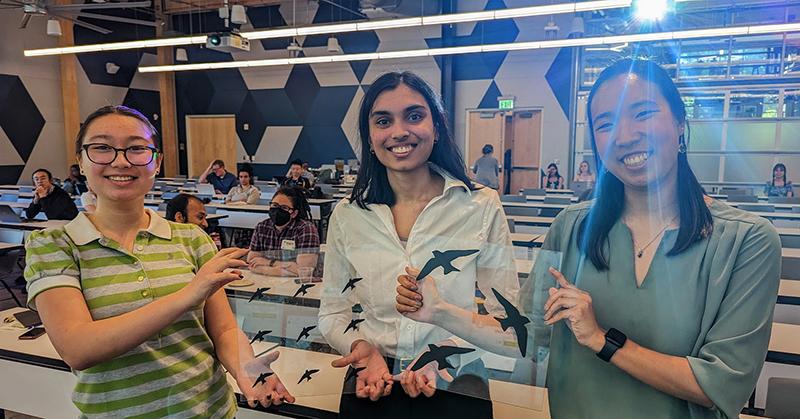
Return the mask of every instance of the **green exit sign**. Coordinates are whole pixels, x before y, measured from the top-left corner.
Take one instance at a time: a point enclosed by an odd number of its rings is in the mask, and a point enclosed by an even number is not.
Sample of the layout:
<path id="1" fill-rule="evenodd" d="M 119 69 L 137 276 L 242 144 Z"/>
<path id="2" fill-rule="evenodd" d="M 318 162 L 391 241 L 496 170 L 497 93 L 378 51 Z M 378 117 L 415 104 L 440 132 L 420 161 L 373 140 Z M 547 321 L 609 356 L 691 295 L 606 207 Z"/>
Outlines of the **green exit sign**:
<path id="1" fill-rule="evenodd" d="M 503 98 L 498 100 L 499 106 L 498 104 L 499 109 L 503 110 L 507 110 L 514 109 L 514 99 L 512 98 Z"/>

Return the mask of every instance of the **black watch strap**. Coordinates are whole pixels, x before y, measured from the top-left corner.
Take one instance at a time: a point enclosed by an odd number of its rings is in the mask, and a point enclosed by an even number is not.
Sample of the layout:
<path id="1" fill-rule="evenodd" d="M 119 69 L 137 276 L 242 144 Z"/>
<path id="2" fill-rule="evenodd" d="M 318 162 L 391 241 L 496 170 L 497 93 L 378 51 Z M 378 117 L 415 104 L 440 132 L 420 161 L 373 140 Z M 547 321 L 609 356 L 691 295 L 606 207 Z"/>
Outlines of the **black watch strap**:
<path id="1" fill-rule="evenodd" d="M 605 333 L 605 344 L 601 350 L 596 355 L 605 362 L 609 362 L 618 349 L 624 346 L 624 345 L 627 340 L 627 336 L 623 333 L 616 329 L 612 328 Z"/>

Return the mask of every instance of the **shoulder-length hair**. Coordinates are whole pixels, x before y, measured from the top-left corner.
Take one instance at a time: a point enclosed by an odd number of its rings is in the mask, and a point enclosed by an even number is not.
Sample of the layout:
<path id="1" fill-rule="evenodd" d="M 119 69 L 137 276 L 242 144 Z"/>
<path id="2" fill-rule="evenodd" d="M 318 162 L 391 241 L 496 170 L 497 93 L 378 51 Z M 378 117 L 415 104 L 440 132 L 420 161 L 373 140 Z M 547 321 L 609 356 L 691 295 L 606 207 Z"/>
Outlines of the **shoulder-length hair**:
<path id="1" fill-rule="evenodd" d="M 591 107 L 594 98 L 601 85 L 621 75 L 632 74 L 655 85 L 668 104 L 677 123 L 686 124 L 686 112 L 679 91 L 666 71 L 653 61 L 641 59 L 624 59 L 614 63 L 602 71 L 590 92 L 587 103 L 587 112 L 591 144 L 599 177 L 595 194 L 595 202 L 579 227 L 579 246 L 598 270 L 608 270 L 608 260 L 603 248 L 610 230 L 620 217 L 624 209 L 624 185 L 619 179 L 605 169 L 596 146 Z M 680 225 L 677 240 L 667 256 L 677 255 L 687 249 L 696 242 L 711 234 L 713 222 L 712 217 L 704 199 L 704 191 L 690 167 L 685 150 L 689 140 L 682 134 L 678 139 L 682 151 L 677 154 L 677 195 L 680 219 Z"/>
<path id="2" fill-rule="evenodd" d="M 371 151 L 370 142 L 369 117 L 375 102 L 381 93 L 396 89 L 401 83 L 423 96 L 430 110 L 435 132 L 436 141 L 428 160 L 436 165 L 451 176 L 461 181 L 471 189 L 476 189 L 467 174 L 461 153 L 452 136 L 444 109 L 440 100 L 428 83 L 414 73 L 407 71 L 403 72 L 392 72 L 384 74 L 374 81 L 365 94 L 360 107 L 358 124 L 361 149 L 361 166 L 349 201 L 355 201 L 362 209 L 368 209 L 368 204 L 384 204 L 390 206 L 395 205 L 396 197 L 389 183 L 386 168 Z"/>

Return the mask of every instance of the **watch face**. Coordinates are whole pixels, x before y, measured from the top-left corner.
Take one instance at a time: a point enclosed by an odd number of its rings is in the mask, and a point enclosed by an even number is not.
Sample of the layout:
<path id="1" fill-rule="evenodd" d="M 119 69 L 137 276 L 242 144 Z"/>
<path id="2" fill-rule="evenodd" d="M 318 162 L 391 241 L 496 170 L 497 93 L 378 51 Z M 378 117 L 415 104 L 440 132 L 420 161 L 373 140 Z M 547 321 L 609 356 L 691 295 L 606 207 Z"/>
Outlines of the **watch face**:
<path id="1" fill-rule="evenodd" d="M 614 343 L 619 347 L 622 347 L 627 340 L 627 336 L 623 333 L 616 329 L 612 328 L 607 331 L 606 337 Z"/>

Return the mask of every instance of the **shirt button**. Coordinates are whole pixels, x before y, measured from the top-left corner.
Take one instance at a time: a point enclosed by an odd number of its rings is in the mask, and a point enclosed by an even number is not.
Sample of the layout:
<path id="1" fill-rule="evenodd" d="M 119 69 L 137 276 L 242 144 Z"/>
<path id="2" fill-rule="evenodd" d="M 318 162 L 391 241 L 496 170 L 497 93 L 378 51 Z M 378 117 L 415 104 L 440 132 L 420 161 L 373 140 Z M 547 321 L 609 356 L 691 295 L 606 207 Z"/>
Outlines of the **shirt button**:
<path id="1" fill-rule="evenodd" d="M 136 279 L 140 282 L 142 282 L 144 279 L 144 277 L 142 276 L 140 276 Z"/>
<path id="2" fill-rule="evenodd" d="M 407 330 L 411 330 L 413 329 L 413 325 L 408 325 L 407 328 Z"/>
<path id="3" fill-rule="evenodd" d="M 144 247 L 143 245 L 137 245 L 136 249 L 138 250 L 136 251 L 141 251 L 145 248 Z"/>
<path id="4" fill-rule="evenodd" d="M 149 295 L 149 291 L 147 290 L 145 290 L 141 292 L 142 297 L 148 297 Z"/>

